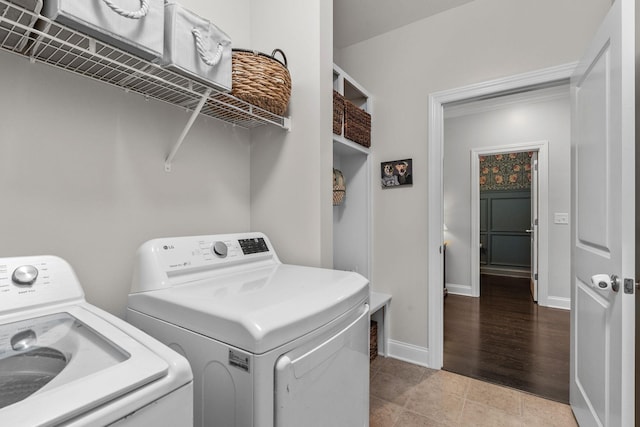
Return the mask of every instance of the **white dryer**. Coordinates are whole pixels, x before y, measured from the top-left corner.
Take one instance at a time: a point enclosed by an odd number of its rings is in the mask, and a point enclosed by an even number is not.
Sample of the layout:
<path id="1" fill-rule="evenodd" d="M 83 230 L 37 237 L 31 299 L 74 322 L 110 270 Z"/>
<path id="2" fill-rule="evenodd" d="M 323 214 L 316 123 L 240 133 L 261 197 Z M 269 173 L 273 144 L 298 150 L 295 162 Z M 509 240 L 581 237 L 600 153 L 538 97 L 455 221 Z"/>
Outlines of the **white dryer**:
<path id="1" fill-rule="evenodd" d="M 357 273 L 282 264 L 266 236 L 260 233 L 234 234 L 156 239 L 145 243 L 138 252 L 126 319 L 187 357 L 194 373 L 194 418 L 196 427 L 333 426 L 356 427 L 368 425 L 369 379 L 369 281 Z"/>
<path id="2" fill-rule="evenodd" d="M 80 285 L 71 267 L 62 259 L 50 256 L 0 258 L 0 419 L 2 425 L 17 427 L 52 426 L 177 426 L 190 425 L 193 418 L 192 407 L 193 385 L 189 364 L 184 358 L 129 324 L 87 303 Z"/>

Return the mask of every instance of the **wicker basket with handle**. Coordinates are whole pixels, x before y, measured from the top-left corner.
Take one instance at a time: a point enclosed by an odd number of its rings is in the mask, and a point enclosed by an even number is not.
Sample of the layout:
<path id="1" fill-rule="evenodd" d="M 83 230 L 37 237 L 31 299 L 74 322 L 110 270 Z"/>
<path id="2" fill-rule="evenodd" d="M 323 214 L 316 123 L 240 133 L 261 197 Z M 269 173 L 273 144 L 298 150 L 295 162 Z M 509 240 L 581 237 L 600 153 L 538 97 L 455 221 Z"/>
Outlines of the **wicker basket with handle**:
<path id="1" fill-rule="evenodd" d="M 278 115 L 283 115 L 287 108 L 291 93 L 291 78 L 287 66 L 287 61 L 283 51 L 279 49 L 275 49 L 270 56 L 263 53 L 241 49 L 233 49 L 232 56 L 232 95 L 238 98 Z M 278 53 L 283 57 L 283 63 L 274 57 Z"/>
<path id="2" fill-rule="evenodd" d="M 341 171 L 334 168 L 333 171 L 333 206 L 338 206 L 343 203 L 346 191 L 346 185 L 343 173 Z"/>

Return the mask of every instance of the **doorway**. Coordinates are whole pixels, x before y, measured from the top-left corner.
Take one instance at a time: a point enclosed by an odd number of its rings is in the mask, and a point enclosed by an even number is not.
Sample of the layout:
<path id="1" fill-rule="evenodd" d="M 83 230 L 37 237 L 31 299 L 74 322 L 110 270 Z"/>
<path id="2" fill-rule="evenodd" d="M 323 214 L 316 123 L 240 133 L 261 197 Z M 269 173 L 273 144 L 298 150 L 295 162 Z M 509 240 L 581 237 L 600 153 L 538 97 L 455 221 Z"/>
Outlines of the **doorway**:
<path id="1" fill-rule="evenodd" d="M 563 281 L 564 289 L 557 286 L 549 293 L 549 253 L 569 258 L 569 226 L 554 229 L 554 235 L 549 239 L 549 152 L 553 152 L 557 164 L 552 174 L 556 181 L 551 196 L 554 200 L 550 207 L 559 212 L 568 212 L 570 188 L 566 170 L 560 165 L 570 163 L 569 94 L 566 84 L 519 94 L 513 94 L 445 108 L 443 125 L 443 221 L 447 226 L 443 239 L 447 244 L 447 258 L 446 287 L 450 293 L 480 297 L 480 264 L 488 246 L 501 242 L 510 245 L 511 249 L 496 258 L 495 263 L 504 268 L 513 270 L 529 265 L 530 237 L 535 238 L 538 248 L 537 270 L 532 278 L 537 281 L 536 294 L 542 305 L 563 308 L 569 307 L 568 264 L 555 266 L 551 272 L 557 283 Z M 527 188 L 533 176 L 529 153 L 538 153 L 539 179 L 536 188 L 540 195 L 537 210 L 539 214 L 538 223 L 513 224 L 514 216 L 508 211 L 524 206 L 516 200 L 501 200 L 494 202 L 502 207 L 497 213 L 503 213 L 498 231 L 492 238 L 494 242 L 482 242 L 480 236 L 487 231 L 480 228 L 481 211 L 489 208 L 480 202 L 480 189 L 482 178 L 494 180 L 483 186 L 495 190 L 499 188 L 523 191 L 522 178 L 527 181 Z M 492 168 L 512 168 L 484 175 L 480 164 L 482 159 L 496 158 L 509 152 L 517 159 L 505 160 L 503 166 L 492 163 Z M 527 253 L 524 261 L 516 257 L 513 248 L 519 246 Z M 549 138 L 542 140 L 526 140 L 537 137 Z M 526 209 L 528 215 L 530 207 L 527 200 Z M 550 240 L 555 246 L 549 251 Z M 512 199 L 521 198 L 512 193 Z M 521 227 L 517 233 L 513 226 Z M 463 166 L 467 160 L 469 167 Z"/>
<path id="2" fill-rule="evenodd" d="M 538 188 L 533 182 L 537 151 L 525 151 L 521 152 L 508 152 L 479 156 L 480 181 L 479 185 L 480 223 L 480 274 L 532 278 L 532 255 L 537 252 L 534 229 L 535 219 L 533 213 L 537 194 L 533 194 Z"/>
<path id="3" fill-rule="evenodd" d="M 569 311 L 535 306 L 530 295 L 529 271 L 531 237 L 527 231 L 536 231 L 542 246 L 539 275 L 543 302 L 547 302 L 548 288 L 549 254 L 557 254 L 557 248 L 549 249 L 549 161 L 550 143 L 555 151 L 562 145 L 569 147 L 569 93 L 565 84 L 556 88 L 545 88 L 529 94 L 495 99 L 491 109 L 472 110 L 470 114 L 449 116 L 445 107 L 443 175 L 445 238 L 448 243 L 446 276 L 456 280 L 456 273 L 464 280 L 463 275 L 448 268 L 454 261 L 452 257 L 465 255 L 455 252 L 456 245 L 469 245 L 469 256 L 460 263 L 466 266 L 471 282 L 467 292 L 457 292 L 464 288 L 446 285 L 452 295 L 445 300 L 444 315 L 445 330 L 443 368 L 457 373 L 527 391 L 567 403 L 569 386 Z M 540 197 L 541 211 L 537 225 L 532 228 L 530 194 L 536 154 L 540 162 Z M 556 199 L 551 206 L 560 211 L 568 208 L 569 185 L 566 181 L 555 185 L 552 193 Z M 528 267 L 521 280 L 480 274 L 483 255 L 487 265 L 510 275 L 519 267 Z M 549 140 L 492 145 L 486 143 L 497 143 L 542 136 Z M 562 245 L 569 247 L 569 228 L 554 224 L 554 233 L 566 232 Z M 555 152 L 556 165 L 569 162 L 569 149 L 564 153 Z M 467 177 L 461 177 L 460 164 L 467 157 L 471 169 Z M 557 372 L 555 384 L 547 380 L 550 372 Z M 468 193 L 469 207 L 464 206 L 464 189 Z M 483 217 L 483 211 L 492 213 L 492 220 Z M 551 323 L 556 328 L 552 331 L 542 329 Z M 502 251 L 498 250 L 499 244 L 505 245 Z M 461 355 L 467 363 L 459 363 Z M 458 310 L 461 304 L 468 309 Z M 482 187 L 489 191 L 483 195 Z M 557 200 L 564 199 L 564 205 Z"/>
<path id="4" fill-rule="evenodd" d="M 508 272 L 524 271 L 521 267 L 529 266 L 525 277 L 529 277 L 531 294 L 534 301 L 542 300 L 542 305 L 555 307 L 568 308 L 558 304 L 549 303 L 549 235 L 549 141 L 543 140 L 493 147 L 477 148 L 471 149 L 471 181 L 472 199 L 470 215 L 471 223 L 471 247 L 479 250 L 472 252 L 470 257 L 471 281 L 471 296 L 480 297 L 480 278 L 483 256 L 494 258 L 486 260 L 488 264 L 495 264 Z M 499 198 L 494 208 L 499 210 L 507 217 L 496 217 L 501 222 L 492 226 L 498 229 L 498 236 L 492 241 L 482 241 L 483 230 L 492 227 L 488 224 L 482 224 L 482 209 L 490 210 L 491 206 L 484 206 L 481 199 L 483 171 L 481 159 L 498 156 L 506 153 L 515 155 L 519 160 L 507 161 L 507 167 L 513 169 L 521 168 L 520 175 L 516 180 L 527 180 L 526 184 L 509 186 L 503 185 L 507 192 L 493 198 Z M 506 242 L 501 255 L 482 253 L 483 246 L 499 244 L 501 242 Z M 524 222 L 512 213 L 523 209 L 519 192 L 526 187 L 526 212 L 520 212 L 529 218 Z M 504 180 L 513 180 L 513 174 L 498 175 Z M 484 187 L 494 190 L 502 186 Z M 522 250 L 528 250 L 527 254 L 523 258 Z M 496 272 L 495 269 L 488 269 L 487 273 Z M 490 180 L 497 178 L 489 173 Z"/>
<path id="5" fill-rule="evenodd" d="M 479 156 L 480 168 L 480 274 L 516 277 L 535 277 L 532 271 L 535 267 L 535 256 L 537 252 L 535 227 L 537 220 L 537 211 L 534 207 L 538 198 L 537 187 L 534 182 L 538 151 L 523 151 L 521 152 L 509 152 Z M 532 299 L 536 295 L 535 286 L 532 286 Z"/>
<path id="6" fill-rule="evenodd" d="M 443 180 L 444 105 L 451 105 L 485 97 L 492 97 L 498 94 L 512 93 L 529 89 L 566 84 L 573 71 L 575 64 L 566 65 L 488 82 L 429 95 L 430 112 L 429 121 L 429 142 L 428 147 L 429 157 L 428 220 L 429 240 L 427 257 L 428 267 L 429 299 L 429 337 L 429 366 L 440 369 L 443 365 L 443 301 L 442 284 L 443 280 L 442 257 L 442 244 L 444 240 L 443 221 L 444 217 Z M 471 200 L 470 194 L 467 200 Z"/>

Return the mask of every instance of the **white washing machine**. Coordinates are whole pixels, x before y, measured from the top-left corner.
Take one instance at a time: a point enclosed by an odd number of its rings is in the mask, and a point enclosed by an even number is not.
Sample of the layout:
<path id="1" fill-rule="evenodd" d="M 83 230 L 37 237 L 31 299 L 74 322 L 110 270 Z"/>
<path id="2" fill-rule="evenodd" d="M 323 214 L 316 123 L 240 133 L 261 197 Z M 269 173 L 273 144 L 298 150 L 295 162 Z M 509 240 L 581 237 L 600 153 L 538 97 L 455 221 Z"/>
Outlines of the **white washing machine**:
<path id="1" fill-rule="evenodd" d="M 71 267 L 62 259 L 50 256 L 0 258 L 0 424 L 13 427 L 56 426 L 190 426 L 193 419 L 192 406 L 193 388 L 192 373 L 186 360 L 156 340 L 125 322 L 87 303 L 80 285 Z"/>
<path id="2" fill-rule="evenodd" d="M 190 361 L 194 375 L 194 420 L 197 427 L 219 427 L 312 426 L 351 427 L 367 426 L 369 415 L 369 281 L 357 273 L 281 264 L 266 235 L 259 233 L 235 234 L 157 239 L 145 243 L 138 251 L 127 315 L 127 320 L 184 355 Z"/>

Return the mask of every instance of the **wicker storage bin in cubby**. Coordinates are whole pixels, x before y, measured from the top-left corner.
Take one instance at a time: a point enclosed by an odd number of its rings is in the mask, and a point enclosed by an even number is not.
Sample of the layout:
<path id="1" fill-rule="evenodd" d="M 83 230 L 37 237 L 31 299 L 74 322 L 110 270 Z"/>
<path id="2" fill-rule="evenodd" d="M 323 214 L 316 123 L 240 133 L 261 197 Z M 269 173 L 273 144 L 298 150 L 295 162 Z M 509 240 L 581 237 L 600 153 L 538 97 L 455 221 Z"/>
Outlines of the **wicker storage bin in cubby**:
<path id="1" fill-rule="evenodd" d="M 378 336 L 377 329 L 377 322 L 375 321 L 371 321 L 370 326 L 370 361 L 372 361 L 377 357 L 378 353 L 377 336 Z"/>
<path id="2" fill-rule="evenodd" d="M 366 147 L 370 147 L 371 143 L 371 115 L 366 112 L 347 100 L 345 100 L 344 123 L 344 137 L 350 140 Z"/>
<path id="3" fill-rule="evenodd" d="M 337 135 L 342 135 L 343 122 L 345 105 L 345 101 L 343 96 L 334 90 L 333 93 L 333 133 Z"/>
<path id="4" fill-rule="evenodd" d="M 334 168 L 333 171 L 333 206 L 339 206 L 343 203 L 346 191 L 346 186 L 344 176 L 341 171 Z"/>

